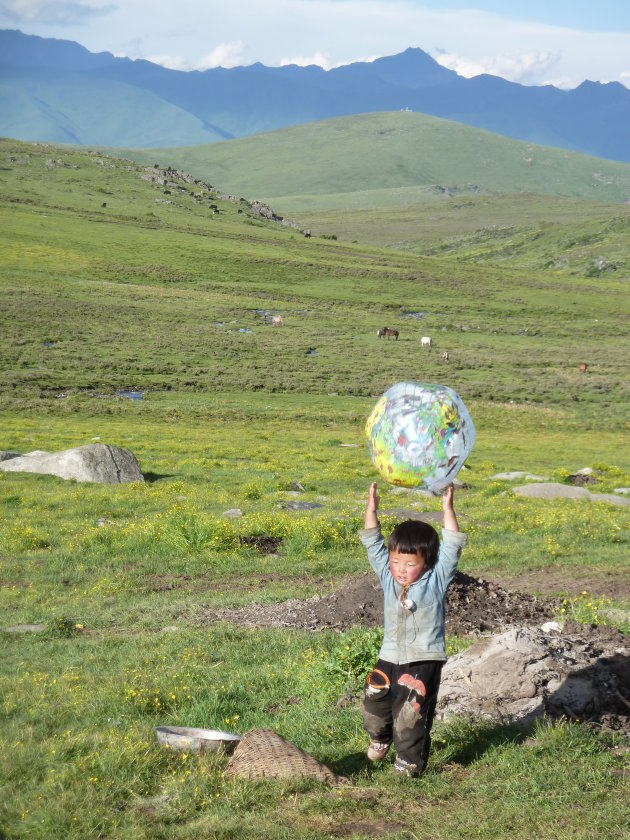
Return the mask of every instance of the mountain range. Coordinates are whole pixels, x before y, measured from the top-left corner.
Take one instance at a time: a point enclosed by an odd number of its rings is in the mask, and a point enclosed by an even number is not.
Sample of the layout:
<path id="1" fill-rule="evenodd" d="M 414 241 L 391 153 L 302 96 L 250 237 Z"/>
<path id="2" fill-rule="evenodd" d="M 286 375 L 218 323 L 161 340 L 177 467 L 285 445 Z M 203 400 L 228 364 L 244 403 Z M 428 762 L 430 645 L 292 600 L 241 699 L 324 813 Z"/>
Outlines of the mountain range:
<path id="1" fill-rule="evenodd" d="M 573 90 L 520 85 L 495 76 L 483 75 L 468 79 L 444 67 L 418 47 L 370 62 L 358 62 L 326 71 L 318 66 L 268 67 L 259 63 L 244 67 L 211 69 L 204 71 L 174 71 L 147 61 L 118 58 L 107 52 L 92 53 L 75 42 L 41 38 L 13 30 L 0 30 L 0 134 L 16 139 L 131 148 L 150 148 L 212 143 L 334 117 L 374 112 L 409 110 L 448 119 L 516 139 L 577 151 L 613 160 L 630 162 L 630 91 L 621 84 L 586 81 Z"/>

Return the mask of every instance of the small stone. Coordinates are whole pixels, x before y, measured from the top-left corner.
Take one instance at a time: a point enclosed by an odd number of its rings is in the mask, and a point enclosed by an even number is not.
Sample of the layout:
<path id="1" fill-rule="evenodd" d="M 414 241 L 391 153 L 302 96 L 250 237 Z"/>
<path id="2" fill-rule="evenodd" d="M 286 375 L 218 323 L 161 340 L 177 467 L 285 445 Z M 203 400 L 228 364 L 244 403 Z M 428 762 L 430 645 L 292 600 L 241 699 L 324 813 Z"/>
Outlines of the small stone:
<path id="1" fill-rule="evenodd" d="M 228 510 L 223 513 L 223 516 L 231 518 L 238 518 L 243 516 L 242 510 L 238 508 L 234 508 Z"/>
<path id="2" fill-rule="evenodd" d="M 559 632 L 563 629 L 563 625 L 556 621 L 548 621 L 541 625 L 540 628 L 544 633 Z"/>
<path id="3" fill-rule="evenodd" d="M 7 633 L 40 633 L 46 630 L 46 624 L 36 623 L 38 624 L 21 624 L 3 628 L 3 631 Z"/>

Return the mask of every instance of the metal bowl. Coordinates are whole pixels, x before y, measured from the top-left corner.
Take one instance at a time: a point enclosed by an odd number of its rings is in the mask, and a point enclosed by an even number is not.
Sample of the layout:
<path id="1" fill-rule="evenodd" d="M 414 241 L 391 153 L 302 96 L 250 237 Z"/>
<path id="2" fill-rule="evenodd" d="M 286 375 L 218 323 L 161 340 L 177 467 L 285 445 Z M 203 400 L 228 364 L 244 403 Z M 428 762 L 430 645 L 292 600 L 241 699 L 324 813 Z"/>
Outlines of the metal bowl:
<path id="1" fill-rule="evenodd" d="M 174 750 L 182 752 L 198 752 L 198 753 L 223 751 L 229 753 L 233 751 L 241 739 L 239 735 L 222 731 L 199 728 L 171 726 L 159 726 L 153 728 L 158 740 L 162 745 Z"/>

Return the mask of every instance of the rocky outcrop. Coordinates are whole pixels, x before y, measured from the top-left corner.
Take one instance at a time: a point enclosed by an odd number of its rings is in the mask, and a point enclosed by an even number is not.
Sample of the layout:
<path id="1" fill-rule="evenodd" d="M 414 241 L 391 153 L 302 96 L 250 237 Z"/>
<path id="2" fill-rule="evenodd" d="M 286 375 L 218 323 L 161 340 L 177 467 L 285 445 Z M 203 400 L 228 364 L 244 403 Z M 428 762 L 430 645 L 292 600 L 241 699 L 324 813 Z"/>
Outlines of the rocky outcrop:
<path id="1" fill-rule="evenodd" d="M 137 460 L 130 450 L 98 443 L 54 453 L 35 451 L 0 461 L 0 470 L 6 472 L 25 472 L 52 475 L 65 479 L 73 479 L 77 481 L 110 484 L 140 482 L 144 480 Z"/>
<path id="2" fill-rule="evenodd" d="M 458 715 L 479 716 L 494 720 L 527 723 L 542 716 L 594 722 L 615 730 L 630 732 L 630 649 L 626 637 L 614 628 L 569 624 L 563 627 L 552 622 L 543 628 L 515 627 L 500 634 L 482 638 L 471 647 L 449 659 L 443 669 L 437 709 L 438 720 Z"/>

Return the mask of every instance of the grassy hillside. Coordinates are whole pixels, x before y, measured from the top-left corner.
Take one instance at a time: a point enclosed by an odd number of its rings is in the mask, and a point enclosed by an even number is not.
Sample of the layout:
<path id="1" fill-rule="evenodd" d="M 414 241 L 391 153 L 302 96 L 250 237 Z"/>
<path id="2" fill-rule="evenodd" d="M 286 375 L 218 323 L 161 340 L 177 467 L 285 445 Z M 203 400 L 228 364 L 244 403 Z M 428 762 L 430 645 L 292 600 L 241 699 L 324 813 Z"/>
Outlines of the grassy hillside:
<path id="1" fill-rule="evenodd" d="M 424 779 L 410 787 L 383 766 L 366 769 L 358 697 L 365 669 L 375 659 L 379 633 L 359 627 L 342 634 L 242 627 L 210 621 L 218 609 L 326 594 L 367 569 L 358 537 L 367 487 L 375 477 L 362 430 L 377 394 L 404 377 L 444 382 L 463 395 L 478 435 L 455 504 L 469 538 L 460 569 L 479 576 L 548 574 L 566 603 L 560 616 L 598 623 L 609 608 L 630 609 L 620 584 L 612 603 L 597 586 L 626 579 L 630 508 L 603 502 L 525 499 L 494 473 L 521 468 L 562 482 L 583 466 L 593 466 L 602 492 L 630 486 L 630 450 L 622 445 L 628 432 L 628 281 L 605 271 L 598 277 L 573 276 L 564 268 L 523 270 L 513 258 L 487 264 L 336 241 L 263 219 L 251 204 L 181 174 L 74 148 L 0 141 L 0 451 L 60 450 L 97 441 L 130 448 L 139 460 L 146 482 L 121 486 L 77 483 L 48 476 L 0 472 L 0 837 L 15 838 L 254 838 L 319 840 L 348 833 L 358 837 L 417 835 L 419 822 L 435 840 L 512 835 L 526 840 L 622 837 L 627 821 L 627 742 L 574 722 L 537 725 L 524 732 L 504 723 L 455 721 L 435 724 L 433 755 Z M 168 724 L 237 731 L 269 726 L 349 778 L 349 785 L 329 787 L 305 780 L 248 782 L 224 777 L 224 757 L 176 754 L 159 747 L 152 727 Z M 441 500 L 381 484 L 383 509 L 439 512 Z M 466 236 L 449 221 L 424 242 L 428 250 L 448 236 Z M 386 323 L 401 329 L 399 341 L 378 341 L 375 330 Z M 577 207 L 574 236 L 586 235 L 591 216 Z M 471 639 L 448 638 L 449 654 L 466 646 Z M 5 627 L 34 624 L 43 632 L 6 632 Z M 432 335 L 435 349 L 421 352 L 420 336 Z M 319 505 L 310 511 L 291 510 L 297 500 Z M 271 539 L 277 549 L 268 555 L 255 547 Z M 270 325 L 272 314 L 282 314 L 285 326 Z"/>
<path id="2" fill-rule="evenodd" d="M 32 78 L 27 71 L 19 73 L 3 69 L 0 85 L 0 136 L 36 140 L 46 137 L 50 142 L 90 145 L 136 145 L 151 137 L 153 146 L 170 145 L 188 142 L 209 143 L 221 139 L 220 135 L 204 125 L 200 119 L 149 91 L 113 80 L 88 79 L 79 75 L 69 75 L 50 70 L 46 81 Z M 107 120 L 103 120 L 104 113 L 108 114 Z"/>
<path id="3" fill-rule="evenodd" d="M 614 273 L 576 279 L 563 272 L 522 272 L 503 262 L 497 269 L 437 256 L 419 261 L 415 255 L 320 239 L 307 239 L 296 229 L 260 220 L 245 202 L 220 199 L 213 188 L 168 177 L 156 170 L 96 154 L 6 143 L 2 147 L 2 240 L 4 319 L 1 392 L 5 400 L 30 402 L 63 391 L 112 391 L 131 387 L 207 391 L 238 389 L 374 395 L 403 378 L 438 379 L 446 374 L 440 359 L 442 350 L 450 351 L 449 380 L 464 396 L 499 401 L 524 400 L 554 405 L 577 401 L 590 411 L 599 407 L 601 393 L 610 394 L 609 411 L 619 415 L 625 394 L 627 357 L 618 339 L 625 334 L 629 303 L 625 280 Z M 374 336 L 383 322 L 400 328 L 401 340 L 383 345 Z M 286 329 L 271 329 L 264 319 L 271 311 L 285 315 Z M 419 336 L 434 335 L 436 352 L 421 353 Z M 579 362 L 588 361 L 593 373 L 586 379 L 576 372 Z"/>
<path id="4" fill-rule="evenodd" d="M 203 147 L 156 150 L 146 154 L 134 149 L 128 153 L 135 159 L 181 166 L 199 177 L 212 179 L 225 191 L 270 201 L 282 211 L 285 201 L 311 209 L 392 206 L 413 203 L 441 194 L 530 192 L 615 202 L 630 200 L 630 165 L 512 140 L 461 124 L 410 112 L 388 112 L 333 119 Z"/>
<path id="5" fill-rule="evenodd" d="M 567 270 L 571 275 L 595 277 L 605 274 L 627 277 L 629 205 L 630 169 L 627 164 L 617 164 L 564 151 L 525 144 L 444 120 L 403 112 L 332 120 L 251 138 L 208 146 L 147 153 L 130 152 L 138 161 L 156 159 L 181 166 L 204 177 L 210 174 L 224 189 L 269 201 L 275 209 L 316 233 L 401 250 L 410 250 L 419 255 L 451 255 L 459 262 L 509 264 L 529 270 Z"/>

